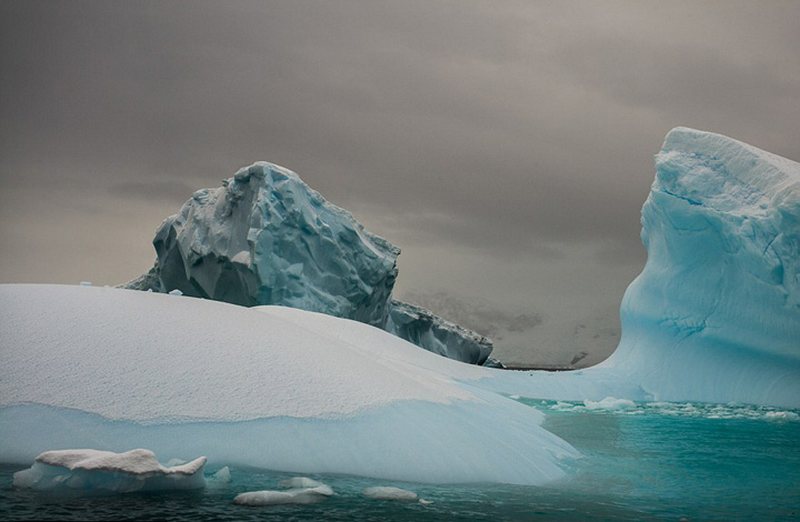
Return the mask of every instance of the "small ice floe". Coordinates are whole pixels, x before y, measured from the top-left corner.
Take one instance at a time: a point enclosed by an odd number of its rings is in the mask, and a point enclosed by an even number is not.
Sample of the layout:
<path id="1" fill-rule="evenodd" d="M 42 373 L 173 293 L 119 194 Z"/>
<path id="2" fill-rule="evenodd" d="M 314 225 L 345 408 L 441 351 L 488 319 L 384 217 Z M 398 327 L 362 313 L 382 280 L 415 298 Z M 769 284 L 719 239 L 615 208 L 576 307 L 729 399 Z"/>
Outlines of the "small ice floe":
<path id="1" fill-rule="evenodd" d="M 124 493 L 136 491 L 186 489 L 197 489 L 205 487 L 206 483 L 203 473 L 206 457 L 200 457 L 190 462 L 174 466 L 164 466 L 159 463 L 152 451 L 144 449 L 137 449 L 122 453 L 118 453 L 88 449 L 47 451 L 37 456 L 32 467 L 14 474 L 13 486 L 44 491 L 64 492 L 71 491 L 103 493 Z"/>
<path id="2" fill-rule="evenodd" d="M 88 286 L 92 286 L 92 282 L 88 281 L 82 281 L 79 283 L 81 287 L 82 286 L 86 287 Z"/>
<path id="3" fill-rule="evenodd" d="M 280 481 L 278 487 L 290 489 L 309 488 L 314 488 L 327 485 L 319 481 L 306 477 L 292 477 L 292 478 Z"/>
<path id="4" fill-rule="evenodd" d="M 794 412 L 788 411 L 769 411 L 764 414 L 764 418 L 768 420 L 776 420 L 793 421 L 800 420 L 800 415 Z"/>
<path id="5" fill-rule="evenodd" d="M 420 504 L 425 505 L 432 504 L 432 501 L 419 498 L 417 494 L 411 491 L 395 487 L 387 486 L 380 486 L 378 487 L 368 487 L 363 490 L 363 495 L 369 498 L 379 500 L 415 501 L 419 501 Z"/>
<path id="6" fill-rule="evenodd" d="M 514 400 L 518 400 L 522 397 L 521 396 L 517 394 L 516 394 L 509 395 L 509 398 Z"/>
<path id="7" fill-rule="evenodd" d="M 183 292 L 181 290 L 177 289 L 173 289 L 167 294 L 174 296 L 182 296 L 183 294 Z"/>
<path id="8" fill-rule="evenodd" d="M 307 477 L 295 477 L 279 482 L 279 487 L 287 489 L 281 491 L 273 490 L 266 490 L 241 493 L 234 499 L 234 503 L 241 505 L 254 506 L 261 506 L 285 504 L 309 504 L 319 502 L 333 495 L 334 491 L 326 484 Z"/>
<path id="9" fill-rule="evenodd" d="M 584 406 L 590 410 L 623 410 L 635 408 L 636 404 L 632 401 L 627 399 L 618 399 L 614 397 L 607 397 L 599 401 L 584 400 Z"/>
<path id="10" fill-rule="evenodd" d="M 228 488 L 232 480 L 231 472 L 228 466 L 224 466 L 210 476 L 206 477 L 207 488 L 214 489 L 221 489 Z"/>
<path id="11" fill-rule="evenodd" d="M 207 481 L 217 484 L 226 484 L 230 483 L 232 479 L 230 469 L 228 466 L 224 466 L 212 475 Z"/>

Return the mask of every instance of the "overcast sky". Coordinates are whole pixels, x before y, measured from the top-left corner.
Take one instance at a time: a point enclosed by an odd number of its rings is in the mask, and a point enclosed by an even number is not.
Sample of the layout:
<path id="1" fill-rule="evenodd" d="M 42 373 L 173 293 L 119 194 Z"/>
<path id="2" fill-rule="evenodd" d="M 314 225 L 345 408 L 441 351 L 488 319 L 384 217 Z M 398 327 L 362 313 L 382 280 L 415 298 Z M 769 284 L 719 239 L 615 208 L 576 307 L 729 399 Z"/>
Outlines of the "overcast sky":
<path id="1" fill-rule="evenodd" d="M 367 227 L 401 247 L 399 291 L 424 300 L 427 293 L 542 318 L 527 346 L 499 347 L 499 354 L 523 362 L 549 350 L 577 351 L 576 346 L 543 346 L 583 325 L 608 337 L 597 340 L 598 353 L 611 351 L 619 301 L 626 286 L 641 269 L 645 256 L 639 241 L 639 212 L 654 174 L 652 158 L 669 128 L 682 125 L 720 132 L 794 159 L 800 159 L 800 2 L 660 2 L 342 1 L 230 2 L 1 1 L 0 12 L 0 282 L 120 283 L 148 269 L 155 255 L 150 242 L 155 228 L 198 188 L 216 186 L 240 167 L 262 159 L 289 167 L 331 201 L 352 211 Z"/>

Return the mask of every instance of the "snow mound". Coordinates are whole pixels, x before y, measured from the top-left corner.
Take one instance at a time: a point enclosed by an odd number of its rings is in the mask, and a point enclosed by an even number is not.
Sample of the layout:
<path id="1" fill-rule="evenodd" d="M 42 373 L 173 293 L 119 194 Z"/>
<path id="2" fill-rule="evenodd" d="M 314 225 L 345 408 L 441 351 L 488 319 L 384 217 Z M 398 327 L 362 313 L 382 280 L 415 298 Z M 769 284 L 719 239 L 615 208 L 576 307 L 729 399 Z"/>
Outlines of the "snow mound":
<path id="1" fill-rule="evenodd" d="M 44 491 L 82 491 L 123 493 L 137 491 L 185 489 L 196 489 L 205 487 L 206 483 L 202 472 L 207 458 L 200 457 L 188 463 L 171 467 L 165 467 L 158 462 L 153 452 L 145 449 L 137 449 L 121 453 L 88 449 L 46 451 L 37 456 L 32 467 L 14 474 L 13 483 L 15 487 L 28 488 Z"/>
<path id="2" fill-rule="evenodd" d="M 395 487 L 387 486 L 379 486 L 377 487 L 368 487 L 363 490 L 363 495 L 369 498 L 379 500 L 418 501 L 418 495 L 411 491 Z"/>
<path id="3" fill-rule="evenodd" d="M 57 447 L 92 447 L 113 451 L 142 446 L 164 455 L 204 454 L 213 466 L 244 465 L 298 473 L 343 473 L 392 480 L 432 482 L 498 482 L 538 484 L 562 477 L 561 459 L 577 455 L 573 447 L 540 427 L 543 415 L 533 409 L 467 383 L 487 376 L 491 370 L 442 358 L 367 324 L 284 307 L 243 307 L 207 300 L 109 288 L 48 285 L 0 285 L 0 442 L 0 462 L 26 462 L 45 449 Z"/>

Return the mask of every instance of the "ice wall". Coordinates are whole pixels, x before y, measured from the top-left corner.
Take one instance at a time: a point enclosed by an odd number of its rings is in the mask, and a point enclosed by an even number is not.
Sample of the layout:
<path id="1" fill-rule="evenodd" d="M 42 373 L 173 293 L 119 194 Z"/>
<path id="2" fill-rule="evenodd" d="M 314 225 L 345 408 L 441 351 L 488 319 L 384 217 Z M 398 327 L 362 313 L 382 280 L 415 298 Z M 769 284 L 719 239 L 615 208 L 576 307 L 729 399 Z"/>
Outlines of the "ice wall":
<path id="1" fill-rule="evenodd" d="M 260 162 L 239 171 L 220 188 L 199 190 L 184 205 L 179 214 L 167 218 L 160 227 L 153 242 L 158 258 L 157 271 L 164 290 L 180 289 L 184 294 L 249 306 L 264 304 L 283 305 L 357 320 L 379 326 L 385 322 L 388 302 L 397 273 L 396 260 L 400 250 L 389 242 L 370 233 L 346 211 L 329 203 L 319 194 L 311 189 L 294 173 L 273 164 Z"/>
<path id="2" fill-rule="evenodd" d="M 483 336 L 439 317 L 424 308 L 395 300 L 391 304 L 385 330 L 396 335 L 430 351 L 446 357 L 464 362 L 481 365 L 485 363 L 492 351 L 492 344 L 490 340 Z"/>
<path id="3" fill-rule="evenodd" d="M 685 128 L 676 128 L 668 134 L 656 159 L 656 177 L 642 211 L 642 240 L 649 254 L 645 268 L 627 289 L 621 306 L 622 336 L 618 348 L 607 361 L 586 370 L 549 375 L 534 372 L 493 379 L 493 389 L 536 397 L 583 400 L 606 395 L 633 399 L 748 403 L 800 408 L 800 164 L 724 136 Z"/>

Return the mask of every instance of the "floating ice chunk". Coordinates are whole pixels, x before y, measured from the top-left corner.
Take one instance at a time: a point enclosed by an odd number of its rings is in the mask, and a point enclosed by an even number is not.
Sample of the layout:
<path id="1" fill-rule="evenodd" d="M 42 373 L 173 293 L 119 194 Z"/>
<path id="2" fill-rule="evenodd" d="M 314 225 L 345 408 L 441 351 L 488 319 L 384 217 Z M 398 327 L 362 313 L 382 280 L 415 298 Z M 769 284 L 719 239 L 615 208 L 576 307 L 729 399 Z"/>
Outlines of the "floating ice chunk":
<path id="1" fill-rule="evenodd" d="M 800 420 L 800 415 L 794 412 L 786 411 L 771 411 L 765 413 L 764 417 L 768 420 L 789 420 L 793 421 Z"/>
<path id="2" fill-rule="evenodd" d="M 607 397 L 599 401 L 584 400 L 584 406 L 590 410 L 621 410 L 635 408 L 636 404 L 632 401 L 627 399 L 618 399 L 614 397 Z"/>
<path id="3" fill-rule="evenodd" d="M 369 487 L 363 490 L 363 495 L 369 498 L 379 500 L 389 500 L 412 501 L 418 500 L 418 495 L 412 491 L 390 486 L 380 486 L 376 487 Z"/>
<path id="4" fill-rule="evenodd" d="M 37 456 L 32 467 L 14 474 L 13 486 L 44 491 L 74 491 L 120 493 L 147 490 L 195 489 L 203 488 L 206 484 L 203 474 L 206 457 L 200 457 L 192 461 L 178 466 L 166 467 L 158 462 L 153 452 L 145 449 L 137 449 L 122 453 L 86 449 L 47 451 Z"/>
<path id="5" fill-rule="evenodd" d="M 84 286 L 84 287 L 88 286 L 92 286 L 92 282 L 88 281 L 81 281 L 80 284 L 80 286 Z"/>
<path id="6" fill-rule="evenodd" d="M 307 477 L 294 477 L 289 479 L 283 480 L 279 482 L 279 487 L 284 488 L 290 488 L 294 489 L 305 488 L 313 488 L 326 485 L 323 483 Z"/>
<path id="7" fill-rule="evenodd" d="M 168 293 L 170 294 L 168 295 L 178 296 L 182 296 L 183 294 L 184 293 L 180 290 L 178 289 L 174 289 Z"/>
<path id="8" fill-rule="evenodd" d="M 226 484 L 230 483 L 232 479 L 230 469 L 228 466 L 224 466 L 212 475 L 208 480 L 209 484 L 219 485 Z"/>
<path id="9" fill-rule="evenodd" d="M 316 503 L 324 500 L 334 494 L 333 490 L 328 486 L 323 483 L 318 486 L 309 488 L 299 488 L 282 491 L 268 490 L 247 492 L 237 495 L 233 502 L 240 505 L 255 506 L 261 506 L 285 504 L 307 504 Z"/>

